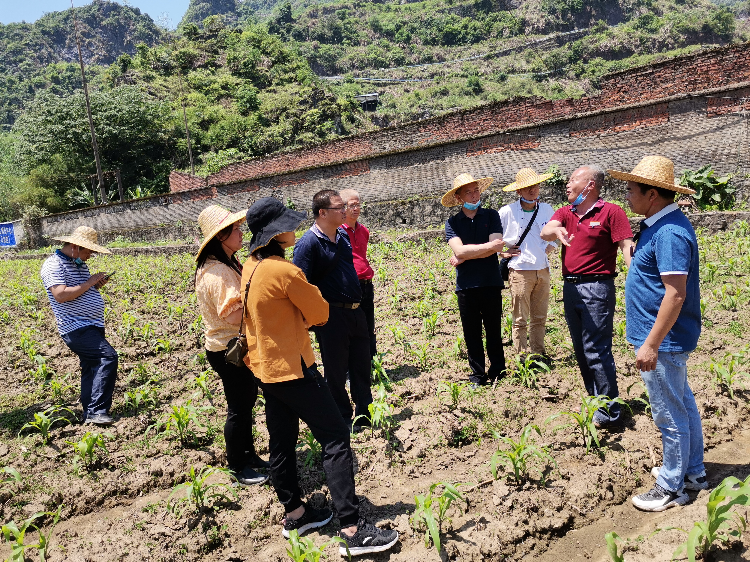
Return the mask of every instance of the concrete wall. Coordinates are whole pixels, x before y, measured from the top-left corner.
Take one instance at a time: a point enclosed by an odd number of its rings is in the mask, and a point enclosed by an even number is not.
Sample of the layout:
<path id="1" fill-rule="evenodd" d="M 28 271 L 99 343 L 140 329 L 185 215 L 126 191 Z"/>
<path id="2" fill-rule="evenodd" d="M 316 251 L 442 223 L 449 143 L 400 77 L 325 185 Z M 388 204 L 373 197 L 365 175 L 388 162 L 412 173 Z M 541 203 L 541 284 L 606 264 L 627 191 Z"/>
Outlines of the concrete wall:
<path id="1" fill-rule="evenodd" d="M 102 207 L 43 217 L 28 234 L 32 245 L 47 236 L 66 233 L 85 223 L 102 232 L 105 242 L 119 235 L 132 240 L 183 239 L 198 236 L 194 219 L 208 204 L 219 203 L 234 209 L 244 208 L 260 197 L 271 196 L 293 202 L 297 209 L 308 209 L 313 194 L 322 188 L 357 188 L 366 204 L 362 221 L 375 228 L 424 228 L 442 224 L 452 211 L 440 207 L 438 199 L 451 185 L 452 178 L 465 170 L 476 177 L 491 176 L 497 180 L 484 197 L 494 207 L 511 200 L 499 188 L 512 181 L 517 170 L 529 166 L 540 172 L 556 163 L 566 175 L 584 163 L 598 163 L 607 168 L 629 170 L 646 154 L 660 153 L 674 160 L 677 173 L 711 163 L 719 174 L 734 173 L 743 198 L 749 192 L 747 183 L 748 161 L 748 120 L 745 113 L 750 107 L 750 43 L 679 58 L 613 75 L 603 81 L 601 95 L 577 100 L 512 100 L 389 129 L 343 139 L 309 148 L 233 164 L 205 179 L 175 172 L 172 176 L 173 193 Z M 609 183 L 604 196 L 621 197 L 622 183 Z M 547 189 L 542 196 L 549 201 L 562 201 L 562 194 Z"/>

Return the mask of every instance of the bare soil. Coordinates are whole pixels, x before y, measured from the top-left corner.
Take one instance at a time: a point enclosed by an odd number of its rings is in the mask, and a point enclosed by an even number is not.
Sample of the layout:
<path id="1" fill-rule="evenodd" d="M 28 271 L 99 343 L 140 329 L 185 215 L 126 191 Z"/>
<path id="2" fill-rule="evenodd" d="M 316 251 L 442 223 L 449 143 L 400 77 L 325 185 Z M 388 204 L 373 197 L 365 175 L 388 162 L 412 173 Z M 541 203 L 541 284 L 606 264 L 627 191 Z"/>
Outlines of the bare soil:
<path id="1" fill-rule="evenodd" d="M 378 342 L 392 386 L 386 397 L 391 408 L 390 431 L 380 428 L 353 436 L 357 487 L 363 514 L 380 525 L 397 529 L 402 538 L 395 550 L 364 560 L 608 560 L 603 534 L 613 531 L 630 540 L 625 560 L 668 560 L 685 537 L 679 530 L 653 532 L 654 528 L 687 527 L 704 517 L 707 492 L 691 493 L 692 504 L 660 514 L 640 513 L 631 506 L 630 497 L 651 487 L 650 467 L 661 463 L 661 436 L 645 410 L 643 389 L 631 349 L 620 332 L 625 318 L 622 291 L 618 292 L 615 345 L 620 391 L 632 410 L 623 432 L 601 432 L 601 447 L 586 453 L 581 436 L 561 416 L 549 422 L 550 414 L 579 410 L 583 391 L 562 312 L 559 263 L 554 263 L 547 342 L 556 365 L 530 388 L 521 384 L 517 370 L 499 384 L 474 393 L 463 390 L 454 406 L 440 383 L 465 381 L 468 374 L 447 251 L 443 243 L 378 243 L 370 249 L 375 270 Z M 167 508 L 174 487 L 186 481 L 188 470 L 225 464 L 222 430 L 225 404 L 219 379 L 209 371 L 210 400 L 193 381 L 206 368 L 192 283 L 194 262 L 189 254 L 166 256 L 102 256 L 90 261 L 92 271 L 118 271 L 106 289 L 108 338 L 121 355 L 114 411 L 117 421 L 105 437 L 106 447 L 88 467 L 74 468 L 72 444 L 92 428 L 74 423 L 54 426 L 47 445 L 36 432 L 21 429 L 34 415 L 57 402 L 77 412 L 78 364 L 59 337 L 38 276 L 41 260 L 1 262 L 0 323 L 4 352 L 0 357 L 0 466 L 13 466 L 23 479 L 0 486 L 3 522 L 20 522 L 35 513 L 60 509 L 62 516 L 52 535 L 49 561 L 154 560 L 236 560 L 275 561 L 288 559 L 279 524 L 284 514 L 270 485 L 237 489 L 238 499 L 177 516 Z M 737 371 L 744 370 L 748 304 L 746 239 L 736 232 L 700 239 L 707 255 L 723 255 L 715 273 L 701 285 L 706 305 L 704 333 L 689 363 L 691 384 L 703 418 L 709 483 L 714 487 L 728 474 L 743 478 L 750 474 L 750 440 L 747 395 L 740 376 L 732 386 L 733 396 L 717 384 L 710 370 L 711 361 L 726 361 L 725 353 L 738 352 Z M 505 466 L 494 480 L 488 465 L 495 450 L 508 448 L 497 436 L 516 438 L 527 424 L 539 425 L 542 435 L 532 441 L 547 450 L 556 463 L 530 461 L 528 477 L 518 484 Z M 442 525 L 442 551 L 425 545 L 425 532 L 410 522 L 416 495 L 426 495 L 432 483 L 455 483 L 466 499 L 452 504 Z M 303 489 L 314 506 L 331 500 L 319 459 L 305 466 L 309 449 L 301 439 L 298 466 Z M 177 404 L 208 409 L 184 440 L 161 424 Z M 739 542 L 712 550 L 715 560 L 746 560 L 746 547 Z M 153 402 L 136 410 L 125 402 L 125 392 L 153 388 Z M 263 407 L 259 401 L 256 418 L 258 451 L 268 456 Z M 335 522 L 309 536 L 318 546 L 337 533 Z M 433 336 L 422 319 L 440 311 Z M 216 473 L 207 482 L 229 484 L 227 476 Z M 44 534 L 51 528 L 52 516 L 40 520 Z M 506 347 L 507 365 L 513 370 L 512 348 Z M 30 531 L 25 543 L 34 543 L 39 535 Z M 2 544 L 0 555 L 10 555 L 9 544 Z M 325 553 L 338 558 L 333 546 Z M 25 553 L 37 560 L 35 549 Z"/>

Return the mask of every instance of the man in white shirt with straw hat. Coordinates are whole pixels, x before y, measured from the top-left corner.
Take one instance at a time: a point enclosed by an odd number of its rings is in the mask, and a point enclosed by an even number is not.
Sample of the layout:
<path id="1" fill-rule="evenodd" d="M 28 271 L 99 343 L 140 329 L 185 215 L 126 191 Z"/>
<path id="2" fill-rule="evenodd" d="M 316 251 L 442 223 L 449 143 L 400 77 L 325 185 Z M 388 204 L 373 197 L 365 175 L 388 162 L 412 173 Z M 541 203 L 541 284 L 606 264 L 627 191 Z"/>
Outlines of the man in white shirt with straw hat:
<path id="1" fill-rule="evenodd" d="M 645 217 L 636 236 L 625 286 L 626 324 L 626 338 L 635 347 L 636 363 L 648 391 L 654 422 L 662 433 L 663 467 L 653 466 L 651 474 L 656 480 L 651 490 L 632 498 L 633 504 L 642 511 L 660 511 L 686 503 L 690 500 L 685 490 L 702 490 L 708 487 L 703 459 L 703 436 L 700 415 L 687 378 L 687 361 L 691 352 L 696 348 L 701 329 L 698 243 L 693 227 L 675 202 L 676 193 L 694 194 L 694 190 L 675 184 L 673 161 L 661 156 L 646 156 L 630 173 L 608 170 L 610 176 L 627 182 L 626 200 L 632 211 Z"/>
<path id="2" fill-rule="evenodd" d="M 92 227 L 80 226 L 69 236 L 51 238 L 65 243 L 45 261 L 41 269 L 41 277 L 57 322 L 58 331 L 68 347 L 79 357 L 82 371 L 80 400 L 82 405 L 84 422 L 99 425 L 109 425 L 114 421 L 109 413 L 117 375 L 118 354 L 105 338 L 104 317 L 104 302 L 99 290 L 109 279 L 110 274 L 98 273 L 91 275 L 85 262 L 95 253 L 111 253 L 108 249 L 98 244 L 97 233 Z"/>
<path id="3" fill-rule="evenodd" d="M 445 227 L 446 239 L 453 253 L 450 262 L 457 270 L 456 289 L 459 310 L 471 372 L 469 379 L 474 385 L 486 385 L 492 383 L 505 375 L 505 361 L 502 343 L 502 311 L 501 290 L 503 283 L 499 270 L 498 253 L 503 249 L 502 228 L 497 211 L 481 208 L 480 194 L 494 181 L 491 177 L 475 179 L 468 173 L 462 173 L 454 179 L 453 186 L 442 198 L 441 202 L 444 207 L 461 206 L 461 210 L 447 220 Z M 485 371 L 485 354 L 482 339 L 482 325 L 485 330 L 487 353 L 490 364 L 489 369 Z"/>
<path id="4" fill-rule="evenodd" d="M 541 229 L 551 218 L 554 211 L 550 205 L 539 201 L 541 183 L 551 178 L 552 174 L 537 174 L 532 168 L 523 168 L 516 175 L 516 181 L 502 188 L 506 192 L 517 192 L 519 200 L 500 208 L 499 213 L 505 244 L 509 247 L 500 255 L 509 260 L 508 265 L 509 270 L 508 279 L 511 291 L 513 323 L 512 334 L 514 349 L 521 362 L 525 361 L 530 351 L 535 360 L 544 362 L 549 365 L 551 361 L 545 350 L 544 340 L 550 289 L 550 274 L 548 257 L 557 247 L 554 242 L 547 242 L 541 238 Z"/>

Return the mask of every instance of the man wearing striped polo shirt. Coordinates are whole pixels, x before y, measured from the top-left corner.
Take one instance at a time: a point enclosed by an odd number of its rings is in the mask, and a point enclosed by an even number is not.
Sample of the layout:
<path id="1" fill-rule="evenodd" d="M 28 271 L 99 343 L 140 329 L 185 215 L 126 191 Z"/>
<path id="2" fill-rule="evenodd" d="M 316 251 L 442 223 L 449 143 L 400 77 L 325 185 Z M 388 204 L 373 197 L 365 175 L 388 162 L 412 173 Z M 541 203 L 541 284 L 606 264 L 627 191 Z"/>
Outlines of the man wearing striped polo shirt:
<path id="1" fill-rule="evenodd" d="M 64 242 L 62 248 L 55 251 L 44 263 L 41 269 L 41 277 L 57 322 L 58 331 L 68 347 L 79 357 L 82 371 L 80 400 L 82 405 L 84 422 L 99 425 L 109 425 L 114 421 L 109 414 L 118 369 L 118 354 L 105 338 L 104 319 L 104 302 L 99 290 L 108 280 L 109 276 L 103 273 L 91 275 L 86 263 L 93 253 L 111 253 L 107 249 L 97 244 L 97 232 L 90 227 L 82 226 L 76 229 L 71 236 L 52 238 Z"/>

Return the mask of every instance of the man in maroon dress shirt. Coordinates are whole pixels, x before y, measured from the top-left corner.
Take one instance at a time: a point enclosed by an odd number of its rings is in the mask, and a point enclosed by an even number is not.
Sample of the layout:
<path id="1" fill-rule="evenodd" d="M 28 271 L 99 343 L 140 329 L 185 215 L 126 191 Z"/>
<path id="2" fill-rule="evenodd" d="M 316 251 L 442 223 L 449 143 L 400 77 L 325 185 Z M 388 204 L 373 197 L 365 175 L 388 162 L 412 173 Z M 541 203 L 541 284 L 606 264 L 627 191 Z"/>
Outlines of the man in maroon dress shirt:
<path id="1" fill-rule="evenodd" d="M 361 209 L 360 197 L 357 191 L 350 189 L 340 190 L 340 195 L 346 206 L 346 217 L 345 222 L 340 228 L 348 234 L 352 248 L 354 266 L 362 289 L 362 300 L 360 305 L 366 315 L 370 338 L 370 353 L 373 358 L 377 352 L 376 345 L 374 307 L 374 291 L 373 282 L 374 272 L 367 259 L 367 248 L 370 234 L 368 229 L 358 222 Z"/>

